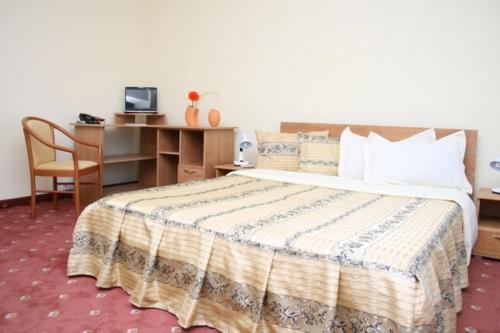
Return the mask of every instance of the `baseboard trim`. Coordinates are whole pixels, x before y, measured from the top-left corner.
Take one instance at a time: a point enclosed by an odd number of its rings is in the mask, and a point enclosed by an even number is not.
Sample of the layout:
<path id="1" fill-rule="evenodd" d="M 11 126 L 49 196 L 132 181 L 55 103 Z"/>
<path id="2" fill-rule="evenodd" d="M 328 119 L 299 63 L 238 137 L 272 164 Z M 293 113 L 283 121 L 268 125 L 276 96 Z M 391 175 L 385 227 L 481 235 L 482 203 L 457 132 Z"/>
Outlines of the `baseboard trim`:
<path id="1" fill-rule="evenodd" d="M 31 203 L 31 196 L 23 196 L 25 197 L 20 197 L 8 199 L 0 200 L 0 208 L 5 208 L 22 205 L 27 205 Z M 37 203 L 40 202 L 45 202 L 52 201 L 52 194 L 48 193 L 44 193 L 42 194 L 37 194 L 36 199 Z M 65 193 L 57 195 L 59 199 L 68 198 L 72 197 L 72 195 L 70 194 L 63 194 Z"/>
<path id="2" fill-rule="evenodd" d="M 31 196 L 22 196 L 24 197 L 19 197 L 7 199 L 0 200 L 0 208 L 5 208 L 22 205 L 26 205 L 31 203 Z M 52 193 L 44 193 L 42 194 L 37 194 L 36 199 L 37 203 L 40 202 L 46 202 L 52 200 Z M 129 181 L 127 182 L 104 185 L 104 187 L 110 187 L 130 184 L 138 182 L 136 181 Z M 70 194 L 63 194 L 65 193 L 57 195 L 61 199 L 66 198 L 70 198 L 73 196 Z"/>

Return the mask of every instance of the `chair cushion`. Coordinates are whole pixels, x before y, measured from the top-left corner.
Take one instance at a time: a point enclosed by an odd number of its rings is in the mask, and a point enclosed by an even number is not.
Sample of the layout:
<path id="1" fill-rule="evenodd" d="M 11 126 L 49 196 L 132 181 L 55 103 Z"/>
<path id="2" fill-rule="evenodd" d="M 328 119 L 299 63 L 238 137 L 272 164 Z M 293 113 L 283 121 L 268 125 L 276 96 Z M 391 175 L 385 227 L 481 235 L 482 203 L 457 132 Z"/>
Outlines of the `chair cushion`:
<path id="1" fill-rule="evenodd" d="M 56 160 L 58 161 L 53 161 L 40 164 L 34 169 L 38 170 L 58 170 L 71 171 L 74 169 L 74 165 L 73 160 Z M 97 163 L 93 161 L 83 160 L 79 160 L 78 163 L 79 170 L 81 170 L 96 166 L 98 165 Z"/>

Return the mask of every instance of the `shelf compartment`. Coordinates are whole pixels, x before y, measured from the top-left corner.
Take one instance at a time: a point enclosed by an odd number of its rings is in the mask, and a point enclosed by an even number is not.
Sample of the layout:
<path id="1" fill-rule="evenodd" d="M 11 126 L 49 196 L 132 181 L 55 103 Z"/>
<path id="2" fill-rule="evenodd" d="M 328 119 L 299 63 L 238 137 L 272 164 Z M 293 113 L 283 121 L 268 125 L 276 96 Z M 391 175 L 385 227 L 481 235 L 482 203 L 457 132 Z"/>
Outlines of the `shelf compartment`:
<path id="1" fill-rule="evenodd" d="M 157 182 L 157 159 L 143 160 L 139 162 L 138 179 L 139 183 L 140 184 L 146 187 L 152 187 L 156 186 Z"/>
<path id="2" fill-rule="evenodd" d="M 177 183 L 178 171 L 179 155 L 173 155 L 163 154 L 158 156 L 157 181 L 157 186 L 161 186 L 173 184 Z"/>
<path id="3" fill-rule="evenodd" d="M 180 164 L 187 165 L 199 166 L 203 166 L 204 156 L 204 131 L 186 130 L 181 130 L 180 135 L 180 151 L 182 152 L 180 155 Z"/>
<path id="4" fill-rule="evenodd" d="M 179 153 L 180 147 L 179 143 L 180 139 L 180 131 L 173 129 L 159 129 L 158 132 L 158 144 L 157 142 L 159 152 L 166 152 Z"/>
<path id="5" fill-rule="evenodd" d="M 103 163 L 106 164 L 110 164 L 123 163 L 136 161 L 151 160 L 156 160 L 156 155 L 146 154 L 119 154 L 115 155 L 112 155 L 104 156 Z"/>
<path id="6" fill-rule="evenodd" d="M 482 216 L 481 214 L 479 221 L 479 227 L 484 229 L 488 229 L 495 230 L 500 234 L 500 217 L 488 216 Z"/>

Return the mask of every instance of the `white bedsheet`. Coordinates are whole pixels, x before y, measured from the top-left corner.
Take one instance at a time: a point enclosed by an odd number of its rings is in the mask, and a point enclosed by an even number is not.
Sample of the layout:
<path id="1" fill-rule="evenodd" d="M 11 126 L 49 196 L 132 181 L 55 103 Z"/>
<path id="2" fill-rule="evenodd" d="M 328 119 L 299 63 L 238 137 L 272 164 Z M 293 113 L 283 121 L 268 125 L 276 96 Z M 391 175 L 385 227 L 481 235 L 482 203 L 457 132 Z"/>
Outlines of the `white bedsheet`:
<path id="1" fill-rule="evenodd" d="M 465 191 L 443 188 L 438 188 L 423 186 L 401 185 L 370 185 L 360 180 L 321 175 L 317 174 L 285 171 L 266 169 L 250 169 L 231 172 L 231 174 L 238 174 L 243 176 L 295 183 L 320 186 L 348 190 L 402 196 L 450 200 L 455 202 L 463 209 L 464 225 L 464 239 L 469 265 L 472 249 L 477 238 L 478 227 L 476 208 L 471 198 Z"/>

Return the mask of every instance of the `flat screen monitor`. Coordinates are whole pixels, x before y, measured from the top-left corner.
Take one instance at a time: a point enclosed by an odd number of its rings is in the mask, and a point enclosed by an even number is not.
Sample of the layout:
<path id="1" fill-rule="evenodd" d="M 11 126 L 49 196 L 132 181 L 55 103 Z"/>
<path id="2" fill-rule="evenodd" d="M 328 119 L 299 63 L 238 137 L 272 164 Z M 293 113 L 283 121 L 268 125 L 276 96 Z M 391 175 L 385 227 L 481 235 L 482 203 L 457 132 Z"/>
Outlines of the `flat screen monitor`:
<path id="1" fill-rule="evenodd" d="M 125 112 L 157 112 L 157 88 L 151 87 L 125 87 Z"/>

